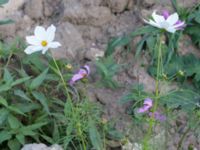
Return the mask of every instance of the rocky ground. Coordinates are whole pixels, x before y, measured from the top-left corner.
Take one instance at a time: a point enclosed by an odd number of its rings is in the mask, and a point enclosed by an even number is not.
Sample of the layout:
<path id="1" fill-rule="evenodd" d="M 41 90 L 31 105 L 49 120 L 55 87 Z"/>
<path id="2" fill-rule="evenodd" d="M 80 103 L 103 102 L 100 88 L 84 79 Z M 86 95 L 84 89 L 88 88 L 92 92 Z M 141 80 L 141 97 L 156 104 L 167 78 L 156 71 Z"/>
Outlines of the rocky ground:
<path id="1" fill-rule="evenodd" d="M 95 55 L 104 54 L 108 41 L 113 37 L 124 35 L 132 31 L 143 24 L 142 18 L 146 17 L 151 14 L 153 10 L 167 9 L 172 10 L 171 4 L 169 0 L 159 0 L 161 1 L 153 0 L 11 0 L 4 8 L 0 8 L 0 19 L 7 18 L 12 18 L 16 23 L 4 26 L 0 26 L 0 38 L 7 42 L 11 41 L 18 36 L 24 39 L 25 36 L 29 34 L 31 35 L 36 25 L 48 26 L 53 23 L 57 28 L 57 40 L 62 43 L 62 47 L 54 52 L 54 55 L 59 58 L 65 58 L 77 63 L 93 60 L 95 59 Z M 119 105 L 117 102 L 120 97 L 129 89 L 119 89 L 114 91 L 109 89 L 97 88 L 91 88 L 89 91 L 89 95 L 96 101 L 100 101 L 100 103 L 104 105 L 105 115 L 108 119 L 118 118 L 117 128 L 123 130 L 130 125 L 131 119 L 126 113 L 126 106 Z M 120 73 L 116 78 L 121 84 L 130 85 L 138 81 L 139 81 L 145 85 L 147 91 L 154 91 L 155 80 L 147 74 L 144 68 L 141 68 L 139 63 L 133 63 L 133 56 L 128 56 L 130 57 L 126 60 L 130 66 L 128 70 Z M 177 0 L 180 5 L 190 7 L 200 0 Z M 190 46 L 185 46 L 184 39 L 181 43 L 181 52 L 185 54 L 190 48 L 196 54 L 198 53 L 194 47 Z M 192 134 L 185 140 L 196 142 Z M 168 149 L 174 150 L 173 145 L 177 144 L 175 139 L 175 142 L 170 143 L 171 147 Z M 174 138 L 180 138 L 176 131 L 173 130 Z M 144 58 L 143 63 L 149 63 Z"/>

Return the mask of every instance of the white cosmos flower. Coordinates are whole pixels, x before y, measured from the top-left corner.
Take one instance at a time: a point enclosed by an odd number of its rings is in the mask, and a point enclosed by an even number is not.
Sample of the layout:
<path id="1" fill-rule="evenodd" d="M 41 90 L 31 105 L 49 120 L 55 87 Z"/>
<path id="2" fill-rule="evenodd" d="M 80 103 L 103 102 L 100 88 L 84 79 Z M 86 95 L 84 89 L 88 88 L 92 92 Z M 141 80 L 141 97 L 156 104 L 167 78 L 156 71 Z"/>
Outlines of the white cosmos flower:
<path id="1" fill-rule="evenodd" d="M 185 22 L 184 21 L 180 21 L 179 18 L 178 14 L 176 13 L 174 13 L 170 15 L 168 11 L 163 11 L 163 15 L 159 15 L 155 13 L 157 12 L 155 10 L 152 14 L 152 18 L 154 18 L 149 20 L 150 21 L 144 20 L 144 21 L 149 24 L 153 26 L 161 29 L 165 29 L 167 31 L 171 33 L 175 33 L 177 29 L 178 30 L 182 30 L 185 26 Z"/>
<path id="2" fill-rule="evenodd" d="M 24 51 L 27 54 L 31 54 L 38 51 L 42 51 L 42 54 L 45 54 L 48 49 L 51 48 L 57 48 L 61 46 L 62 45 L 58 42 L 53 41 L 55 37 L 56 26 L 52 25 L 48 27 L 46 31 L 45 28 L 41 26 L 37 26 L 35 29 L 34 34 L 33 36 L 27 36 L 26 39 L 27 43 L 30 44 Z"/>

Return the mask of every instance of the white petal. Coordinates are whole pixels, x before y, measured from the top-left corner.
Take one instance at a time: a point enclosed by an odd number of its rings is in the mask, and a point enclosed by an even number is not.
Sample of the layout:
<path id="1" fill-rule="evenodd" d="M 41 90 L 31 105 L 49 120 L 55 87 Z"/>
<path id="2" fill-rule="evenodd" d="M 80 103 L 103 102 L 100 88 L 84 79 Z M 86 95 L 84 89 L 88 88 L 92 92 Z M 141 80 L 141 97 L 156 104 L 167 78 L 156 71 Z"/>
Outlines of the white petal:
<path id="1" fill-rule="evenodd" d="M 153 18 L 155 22 L 159 24 L 164 21 L 165 21 L 165 18 L 163 16 L 159 15 L 156 14 L 156 11 L 154 11 L 152 15 Z"/>
<path id="2" fill-rule="evenodd" d="M 49 27 L 48 28 L 46 32 L 47 32 L 47 39 L 48 37 L 47 41 L 49 42 L 52 42 L 54 40 L 56 28 L 54 25 L 52 25 Z"/>
<path id="3" fill-rule="evenodd" d="M 176 31 L 177 30 L 173 27 L 170 27 L 166 29 L 167 31 L 171 33 L 175 33 Z"/>
<path id="4" fill-rule="evenodd" d="M 36 38 L 39 38 L 37 39 L 41 41 L 42 40 L 46 40 L 47 35 L 45 34 L 47 34 L 44 27 L 40 26 L 37 26 L 35 29 L 34 33 Z"/>
<path id="5" fill-rule="evenodd" d="M 145 20 L 143 21 L 146 22 L 146 23 L 158 28 L 162 28 L 160 26 L 160 24 L 158 24 L 152 20 L 150 19 L 149 21 Z"/>
<path id="6" fill-rule="evenodd" d="M 44 47 L 42 51 L 42 54 L 45 54 L 49 48 L 48 47 Z"/>
<path id="7" fill-rule="evenodd" d="M 178 15 L 179 14 L 175 13 L 171 15 L 167 18 L 167 22 L 171 25 L 174 25 L 179 19 Z"/>
<path id="8" fill-rule="evenodd" d="M 58 42 L 52 42 L 48 44 L 48 47 L 51 48 L 57 48 L 61 46 L 62 45 Z"/>
<path id="9" fill-rule="evenodd" d="M 40 41 L 34 36 L 27 36 L 26 39 L 27 43 L 32 45 L 36 45 L 34 46 L 39 45 L 40 45 Z"/>
<path id="10" fill-rule="evenodd" d="M 23 51 L 27 54 L 31 54 L 35 52 L 40 51 L 43 49 L 41 46 L 29 46 Z"/>

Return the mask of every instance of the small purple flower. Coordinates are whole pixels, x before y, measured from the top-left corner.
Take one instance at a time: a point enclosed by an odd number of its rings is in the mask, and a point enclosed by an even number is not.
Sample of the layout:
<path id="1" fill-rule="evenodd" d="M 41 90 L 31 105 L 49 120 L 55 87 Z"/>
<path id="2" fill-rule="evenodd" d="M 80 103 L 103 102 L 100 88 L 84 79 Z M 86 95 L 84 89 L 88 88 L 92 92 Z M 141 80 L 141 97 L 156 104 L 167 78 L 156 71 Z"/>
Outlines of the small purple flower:
<path id="1" fill-rule="evenodd" d="M 137 112 L 140 113 L 148 112 L 149 110 L 153 105 L 153 100 L 149 98 L 147 98 L 144 100 L 143 107 L 139 108 Z"/>
<path id="2" fill-rule="evenodd" d="M 144 100 L 143 107 L 140 107 L 137 112 L 140 113 L 146 113 L 150 116 L 148 117 L 154 117 L 155 120 L 164 121 L 166 120 L 166 116 L 163 115 L 157 111 L 153 112 L 155 113 L 151 112 L 150 111 L 150 110 L 153 106 L 153 100 L 149 98 L 147 98 Z"/>
<path id="3" fill-rule="evenodd" d="M 166 120 L 166 116 L 156 111 L 153 113 L 154 112 L 149 112 L 149 116 L 152 117 L 153 117 L 157 120 L 161 121 L 161 122 Z"/>
<path id="4" fill-rule="evenodd" d="M 90 74 L 90 67 L 87 65 L 85 65 L 79 69 L 78 72 L 73 75 L 69 83 L 71 84 L 69 85 L 72 85 L 76 83 L 74 82 L 78 82 L 77 81 L 82 79 L 86 77 Z"/>

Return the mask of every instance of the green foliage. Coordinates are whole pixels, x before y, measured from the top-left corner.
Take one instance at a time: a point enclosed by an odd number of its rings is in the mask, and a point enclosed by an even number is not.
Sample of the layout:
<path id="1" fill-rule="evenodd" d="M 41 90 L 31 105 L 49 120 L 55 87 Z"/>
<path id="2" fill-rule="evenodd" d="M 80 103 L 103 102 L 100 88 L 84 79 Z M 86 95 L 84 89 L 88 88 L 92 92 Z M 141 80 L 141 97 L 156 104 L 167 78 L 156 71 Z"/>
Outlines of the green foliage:
<path id="1" fill-rule="evenodd" d="M 179 108 L 185 112 L 189 112 L 190 113 L 196 109 L 200 96 L 199 94 L 189 89 L 178 89 L 180 90 L 170 91 L 166 94 L 161 96 L 160 98 L 161 100 L 161 104 L 165 105 L 170 109 L 175 109 Z"/>
<path id="2" fill-rule="evenodd" d="M 0 80 L 0 147 L 4 147 L 6 149 L 15 150 L 19 150 L 21 146 L 27 143 L 42 142 L 49 144 L 53 144 L 57 143 L 62 145 L 66 149 L 83 149 L 84 145 L 88 148 L 93 148 L 100 149 L 104 148 L 102 141 L 103 137 L 102 132 L 102 125 L 100 120 L 101 114 L 100 107 L 85 99 L 85 94 L 79 95 L 78 103 L 69 101 L 66 96 L 66 92 L 62 85 L 63 85 L 56 70 L 51 57 L 39 55 L 38 53 L 26 56 L 23 51 L 24 49 L 24 45 L 19 39 L 9 46 L 6 44 L 0 43 Z M 68 63 L 64 60 L 57 60 L 58 63 L 64 78 L 64 80 L 69 81 L 69 77 L 71 77 L 71 72 L 67 73 L 64 66 Z M 114 65 L 112 64 L 109 69 L 112 69 Z"/>
<path id="3" fill-rule="evenodd" d="M 200 35 L 198 34 L 200 31 L 200 18 L 199 20 L 200 16 L 200 2 L 198 5 L 194 6 L 195 7 L 191 10 L 193 11 L 188 11 L 187 22 L 188 25 L 187 26 L 185 32 L 186 33 L 190 35 L 193 43 L 198 47 L 200 48 Z"/>
<path id="4" fill-rule="evenodd" d="M 142 84 L 134 84 L 129 93 L 128 93 L 121 98 L 120 103 L 124 104 L 123 103 L 131 102 L 135 102 L 135 106 L 136 105 L 138 101 L 139 102 L 143 101 L 147 96 L 148 98 L 148 94 L 144 91 L 144 88 Z"/>
<path id="5" fill-rule="evenodd" d="M 200 59 L 195 56 L 192 54 L 187 54 L 189 55 L 179 56 L 180 55 L 173 56 L 172 60 L 166 65 L 164 67 L 165 72 L 164 73 L 170 81 L 171 80 L 175 80 L 181 83 L 184 83 L 188 81 L 188 80 L 192 81 L 193 85 L 197 88 L 200 88 L 200 71 L 199 67 L 200 63 Z M 150 66 L 148 70 L 151 75 L 155 77 L 156 75 L 156 64 L 154 64 Z M 180 74 L 180 71 L 184 73 L 182 74 Z"/>
<path id="6" fill-rule="evenodd" d="M 109 56 L 115 51 L 116 47 L 122 47 L 130 44 L 136 36 L 142 36 L 142 38 L 136 45 L 135 57 L 139 57 L 142 51 L 145 50 L 149 50 L 149 54 L 150 54 L 152 58 L 152 62 L 156 62 L 157 51 L 156 50 L 158 45 L 156 45 L 160 39 L 163 32 L 159 29 L 148 25 L 147 26 L 141 27 L 137 29 L 128 35 L 121 37 L 115 38 L 108 43 L 108 46 L 106 51 L 106 55 Z M 174 54 L 176 54 L 176 51 L 178 47 L 178 41 L 181 35 L 182 35 L 181 32 L 178 32 L 174 34 L 166 33 L 166 40 L 165 47 L 166 51 L 165 52 L 165 57 L 162 62 L 167 64 L 171 59 Z"/>
<path id="7" fill-rule="evenodd" d="M 9 0 L 0 0 L 0 5 L 3 5 L 9 2 Z"/>
<path id="8" fill-rule="evenodd" d="M 100 82 L 97 83 L 99 84 L 109 88 L 113 88 L 113 89 L 119 86 L 118 84 L 113 78 L 120 70 L 120 65 L 118 65 L 115 61 L 112 56 L 108 57 L 102 59 L 98 61 L 96 61 L 97 75 L 99 75 L 101 79 Z"/>

